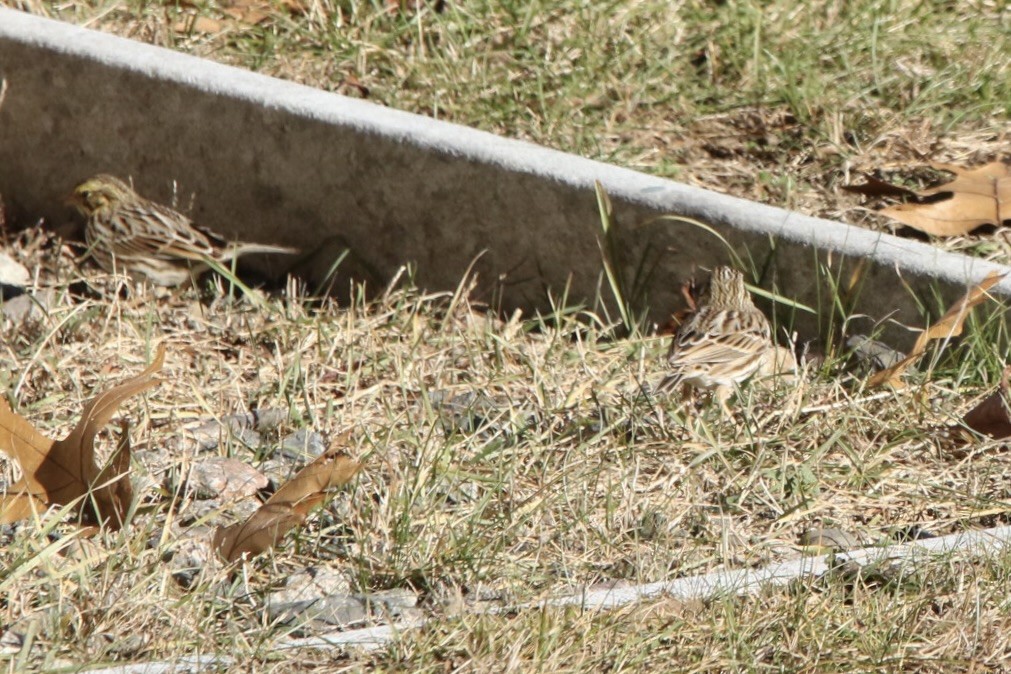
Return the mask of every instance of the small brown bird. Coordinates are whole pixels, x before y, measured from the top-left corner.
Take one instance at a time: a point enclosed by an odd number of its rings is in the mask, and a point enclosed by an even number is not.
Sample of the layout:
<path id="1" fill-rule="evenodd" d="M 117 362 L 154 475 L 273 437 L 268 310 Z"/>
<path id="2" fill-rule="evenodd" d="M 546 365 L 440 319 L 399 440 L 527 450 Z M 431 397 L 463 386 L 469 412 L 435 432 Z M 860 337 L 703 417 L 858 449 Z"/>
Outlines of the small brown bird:
<path id="1" fill-rule="evenodd" d="M 76 186 L 70 201 L 87 219 L 85 235 L 89 253 L 103 270 L 110 272 L 117 268 L 134 276 L 141 276 L 160 286 L 180 286 L 209 268 L 208 260 L 226 264 L 242 255 L 253 253 L 297 253 L 296 249 L 278 246 L 227 242 L 217 234 L 195 225 L 185 216 L 170 208 L 151 201 L 139 195 L 126 183 L 111 175 L 99 174 Z"/>
<path id="2" fill-rule="evenodd" d="M 741 272 L 723 265 L 712 272 L 708 287 L 701 298 L 698 308 L 677 331 L 668 360 L 671 373 L 658 385 L 658 390 L 669 391 L 678 386 L 686 386 L 694 389 L 715 390 L 715 396 L 725 412 L 730 413 L 726 402 L 736 386 L 756 373 L 769 358 L 774 346 L 771 339 L 771 327 L 763 313 L 754 305 Z"/>

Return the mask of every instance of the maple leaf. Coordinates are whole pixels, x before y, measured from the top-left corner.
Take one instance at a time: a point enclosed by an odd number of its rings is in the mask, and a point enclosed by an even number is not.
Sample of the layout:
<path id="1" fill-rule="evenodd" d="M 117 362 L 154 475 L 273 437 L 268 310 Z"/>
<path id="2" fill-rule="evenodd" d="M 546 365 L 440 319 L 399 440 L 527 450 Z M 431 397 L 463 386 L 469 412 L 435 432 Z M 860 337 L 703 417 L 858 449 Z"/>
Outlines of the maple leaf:
<path id="1" fill-rule="evenodd" d="M 42 434 L 26 419 L 12 410 L 4 398 L 0 398 L 0 449 L 18 462 L 23 474 L 0 499 L 0 523 L 8 523 L 29 517 L 45 510 L 50 506 L 76 504 L 82 522 L 89 524 L 105 524 L 114 529 L 120 529 L 133 498 L 132 487 L 127 475 L 130 463 L 128 427 L 124 422 L 116 449 L 104 468 L 99 469 L 95 460 L 95 437 L 125 400 L 160 383 L 156 375 L 163 365 L 165 350 L 161 345 L 152 364 L 140 374 L 96 396 L 85 405 L 80 421 L 65 439 L 55 441 Z"/>
<path id="2" fill-rule="evenodd" d="M 361 464 L 357 463 L 343 452 L 342 447 L 350 435 L 345 433 L 334 441 L 329 449 L 306 466 L 280 488 L 244 522 L 216 529 L 213 538 L 213 545 L 223 559 L 231 563 L 246 555 L 253 557 L 273 547 L 289 530 L 302 524 L 309 512 L 321 504 L 331 489 L 348 483 L 361 468 Z"/>
<path id="3" fill-rule="evenodd" d="M 871 387 L 885 384 L 895 387 L 901 387 L 900 376 L 909 366 L 920 358 L 925 351 L 930 341 L 958 336 L 962 333 L 965 320 L 971 309 L 989 297 L 988 290 L 1002 280 L 1005 275 L 992 271 L 983 281 L 973 287 L 936 322 L 922 331 L 908 355 L 890 367 L 877 372 L 868 380 L 867 385 Z"/>

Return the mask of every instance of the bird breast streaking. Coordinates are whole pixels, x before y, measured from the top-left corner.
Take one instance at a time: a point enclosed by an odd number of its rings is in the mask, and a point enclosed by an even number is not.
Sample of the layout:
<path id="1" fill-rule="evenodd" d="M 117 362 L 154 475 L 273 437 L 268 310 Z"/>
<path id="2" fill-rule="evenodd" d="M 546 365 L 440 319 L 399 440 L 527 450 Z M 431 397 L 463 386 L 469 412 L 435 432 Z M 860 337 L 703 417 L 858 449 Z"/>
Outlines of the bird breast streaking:
<path id="1" fill-rule="evenodd" d="M 169 207 L 151 201 L 137 194 L 128 184 L 111 175 L 99 174 L 83 182 L 75 188 L 71 201 L 86 218 L 85 237 L 89 253 L 103 270 L 112 273 L 115 269 L 146 278 L 154 284 L 162 286 L 180 286 L 208 268 L 207 260 L 225 264 L 243 255 L 253 253 L 298 253 L 296 249 L 271 245 L 226 242 L 223 238 L 209 230 L 196 226 L 185 216 Z"/>
<path id="2" fill-rule="evenodd" d="M 697 309 L 677 331 L 668 361 L 669 374 L 659 385 L 658 390 L 669 391 L 683 385 L 694 389 L 715 390 L 715 395 L 724 410 L 728 411 L 726 401 L 737 386 L 757 372 L 774 349 L 771 337 L 771 327 L 763 313 L 754 305 L 741 273 L 733 268 L 722 266 L 714 270 Z"/>

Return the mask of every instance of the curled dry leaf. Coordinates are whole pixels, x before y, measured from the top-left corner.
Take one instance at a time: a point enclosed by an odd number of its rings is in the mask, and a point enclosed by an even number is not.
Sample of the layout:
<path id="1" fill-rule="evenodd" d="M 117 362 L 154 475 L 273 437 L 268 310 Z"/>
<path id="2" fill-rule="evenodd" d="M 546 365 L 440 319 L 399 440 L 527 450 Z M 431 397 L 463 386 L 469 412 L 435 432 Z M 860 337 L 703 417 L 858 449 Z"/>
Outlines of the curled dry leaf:
<path id="1" fill-rule="evenodd" d="M 972 169 L 950 164 L 934 163 L 929 164 L 932 168 L 953 173 L 956 178 L 946 183 L 929 189 L 913 192 L 869 177 L 867 184 L 852 187 L 848 190 L 870 195 L 911 196 L 919 200 L 881 209 L 881 213 L 918 230 L 938 236 L 955 236 L 964 235 L 983 225 L 989 224 L 998 226 L 1011 218 L 1011 167 L 1000 160 Z"/>
<path id="2" fill-rule="evenodd" d="M 868 387 L 872 387 L 886 384 L 897 388 L 901 386 L 900 376 L 909 366 L 921 357 L 930 341 L 958 336 L 962 333 L 964 322 L 970 310 L 989 297 L 988 290 L 1003 279 L 1005 275 L 992 272 L 982 281 L 973 287 L 936 322 L 922 331 L 909 354 L 893 366 L 875 373 L 867 382 Z"/>
<path id="3" fill-rule="evenodd" d="M 329 490 L 347 484 L 360 469 L 361 465 L 353 460 L 342 451 L 349 436 L 347 432 L 335 440 L 330 448 L 283 485 L 255 512 L 244 522 L 216 529 L 213 538 L 213 545 L 223 559 L 231 563 L 246 555 L 253 557 L 273 547 L 289 530 L 302 524 L 309 512 L 323 502 Z"/>
<path id="4" fill-rule="evenodd" d="M 127 476 L 130 464 L 128 425 L 121 424 L 121 435 L 115 451 L 105 467 L 100 470 L 95 462 L 95 437 L 125 400 L 160 383 L 156 375 L 162 368 L 165 350 L 162 345 L 151 365 L 140 374 L 96 396 L 85 405 L 80 421 L 64 440 L 55 441 L 42 434 L 26 419 L 13 411 L 4 399 L 0 397 L 0 449 L 18 462 L 24 475 L 0 498 L 0 522 L 8 523 L 29 517 L 53 505 L 65 505 L 77 502 L 82 522 L 89 524 L 105 524 L 116 529 L 120 528 L 132 501 L 132 487 Z"/>

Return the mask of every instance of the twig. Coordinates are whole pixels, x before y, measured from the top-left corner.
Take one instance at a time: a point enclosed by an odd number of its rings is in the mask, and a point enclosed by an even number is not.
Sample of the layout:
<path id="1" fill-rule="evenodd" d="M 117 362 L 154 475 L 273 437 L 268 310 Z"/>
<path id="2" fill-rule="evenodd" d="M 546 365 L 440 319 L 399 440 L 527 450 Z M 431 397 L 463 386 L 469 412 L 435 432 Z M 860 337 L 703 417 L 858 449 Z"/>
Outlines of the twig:
<path id="1" fill-rule="evenodd" d="M 802 408 L 798 413 L 803 415 L 829 411 L 861 404 L 867 402 L 889 397 L 895 394 L 895 391 L 888 390 L 876 393 L 863 398 L 853 399 L 833 403 Z"/>

